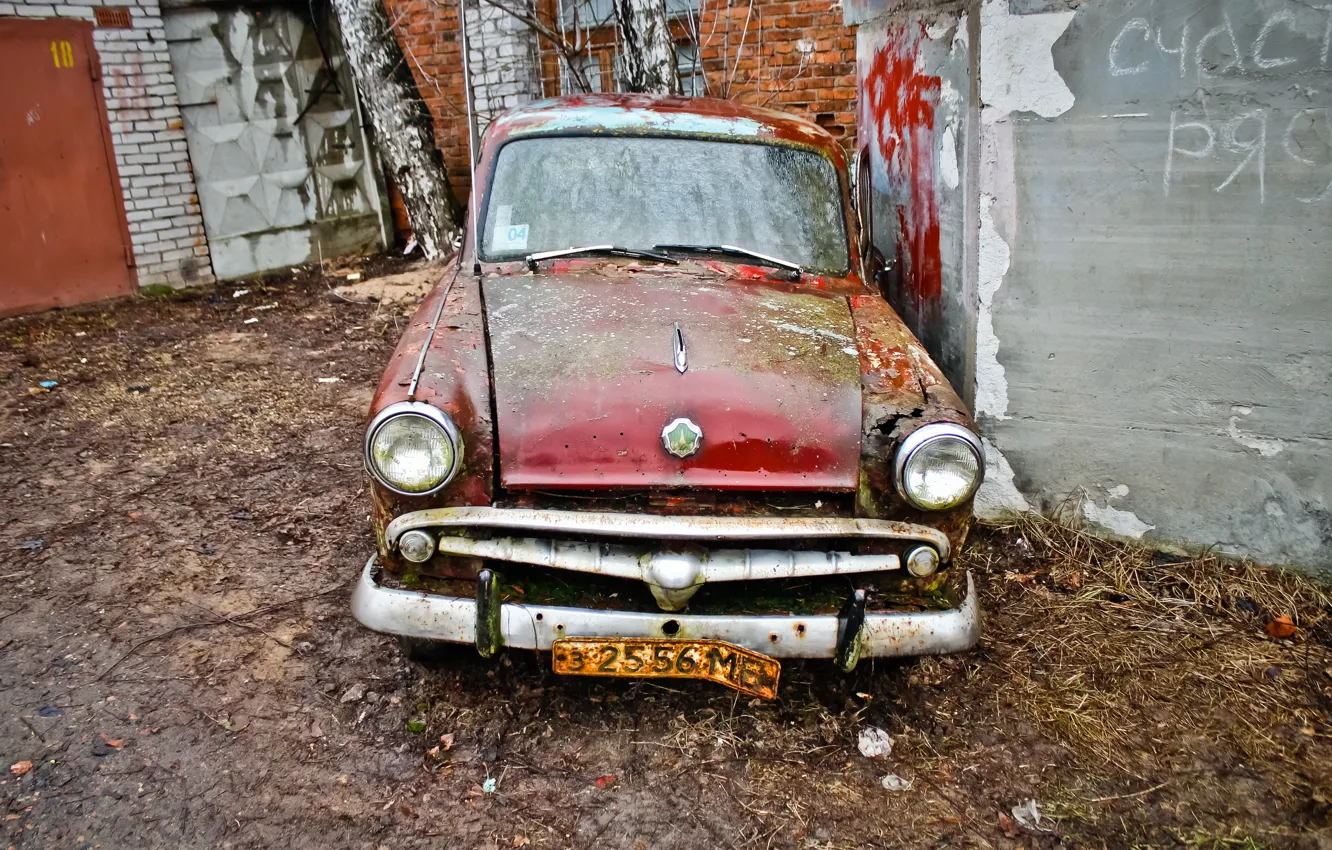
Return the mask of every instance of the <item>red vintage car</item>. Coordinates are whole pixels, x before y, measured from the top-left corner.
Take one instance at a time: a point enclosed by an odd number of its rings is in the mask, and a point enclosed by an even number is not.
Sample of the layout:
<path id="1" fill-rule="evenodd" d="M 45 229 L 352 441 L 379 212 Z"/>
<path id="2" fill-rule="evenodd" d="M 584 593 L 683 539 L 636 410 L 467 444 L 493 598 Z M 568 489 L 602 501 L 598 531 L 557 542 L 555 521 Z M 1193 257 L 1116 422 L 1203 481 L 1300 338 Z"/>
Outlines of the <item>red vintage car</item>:
<path id="1" fill-rule="evenodd" d="M 368 628 L 400 636 L 413 653 L 436 642 L 471 644 L 486 658 L 507 647 L 549 652 L 557 673 L 706 678 L 761 697 L 775 694 L 781 658 L 829 658 L 848 671 L 863 657 L 949 653 L 970 648 L 978 638 L 980 616 L 970 577 L 950 565 L 966 534 L 985 462 L 969 413 L 929 356 L 876 288 L 842 149 L 824 129 L 787 114 L 704 98 L 594 95 L 544 101 L 510 111 L 491 124 L 482 144 L 473 214 L 460 254 L 421 306 L 396 349 L 373 402 L 364 444 L 377 546 L 353 594 L 353 613 Z"/>

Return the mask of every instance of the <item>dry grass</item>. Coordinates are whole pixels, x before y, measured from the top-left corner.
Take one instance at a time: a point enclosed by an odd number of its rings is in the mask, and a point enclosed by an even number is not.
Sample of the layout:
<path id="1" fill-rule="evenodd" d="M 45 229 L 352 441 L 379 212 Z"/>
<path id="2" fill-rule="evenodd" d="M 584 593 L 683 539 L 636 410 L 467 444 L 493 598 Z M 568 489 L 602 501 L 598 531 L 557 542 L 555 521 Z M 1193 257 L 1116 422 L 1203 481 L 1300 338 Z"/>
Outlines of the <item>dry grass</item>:
<path id="1" fill-rule="evenodd" d="M 1103 776 L 1139 777 L 1144 789 L 1154 786 L 1163 766 L 1171 768 L 1167 784 L 1228 753 L 1236 760 L 1224 769 L 1258 770 L 1269 776 L 1276 793 L 1329 791 L 1328 713 L 1332 705 L 1332 676 L 1327 641 L 1332 592 L 1307 577 L 1216 557 L 1174 558 L 1137 546 L 1108 541 L 1084 529 L 1034 516 L 1015 519 L 1000 529 L 1016 538 L 1016 547 L 973 546 L 971 564 L 990 572 L 990 607 L 1003 609 L 1003 621 L 988 636 L 1007 678 L 995 698 L 1013 705 L 1068 747 L 1088 769 Z M 1269 637 L 1265 624 L 1279 615 L 1289 616 L 1299 628 L 1289 639 Z M 1065 800 L 1066 813 L 1078 818 L 1075 799 Z"/>

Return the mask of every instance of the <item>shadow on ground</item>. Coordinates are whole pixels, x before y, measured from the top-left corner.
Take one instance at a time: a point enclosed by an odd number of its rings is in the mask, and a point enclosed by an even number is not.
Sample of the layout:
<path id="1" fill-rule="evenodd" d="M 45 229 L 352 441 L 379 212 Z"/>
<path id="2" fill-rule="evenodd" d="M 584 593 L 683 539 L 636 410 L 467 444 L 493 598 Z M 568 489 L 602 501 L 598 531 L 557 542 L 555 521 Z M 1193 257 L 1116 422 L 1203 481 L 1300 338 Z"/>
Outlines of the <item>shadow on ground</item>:
<path id="1" fill-rule="evenodd" d="M 0 753 L 4 843 L 8 847 L 493 847 L 680 848 L 725 847 L 1330 847 L 1332 664 L 1323 590 L 1306 581 L 1216 561 L 1182 563 L 1038 523 L 976 534 L 964 557 L 979 579 L 988 625 L 981 647 L 958 657 L 863 666 L 847 678 L 825 664 L 786 664 L 777 702 L 748 701 L 710 685 L 555 679 L 537 655 L 517 652 L 492 665 L 466 654 L 431 672 L 405 663 L 392 640 L 362 630 L 346 614 L 350 583 L 372 549 L 358 451 L 370 393 L 406 319 L 396 311 L 335 297 L 320 276 L 303 271 L 289 281 L 124 303 L 0 322 Z M 896 744 L 886 761 L 866 760 L 855 743 L 867 725 L 888 730 Z M 1012 814 L 1031 799 L 1044 815 L 1031 830 Z M 1277 640 L 1264 627 L 1283 613 L 1299 628 Z M 883 789 L 886 773 L 911 784 L 904 792 Z"/>

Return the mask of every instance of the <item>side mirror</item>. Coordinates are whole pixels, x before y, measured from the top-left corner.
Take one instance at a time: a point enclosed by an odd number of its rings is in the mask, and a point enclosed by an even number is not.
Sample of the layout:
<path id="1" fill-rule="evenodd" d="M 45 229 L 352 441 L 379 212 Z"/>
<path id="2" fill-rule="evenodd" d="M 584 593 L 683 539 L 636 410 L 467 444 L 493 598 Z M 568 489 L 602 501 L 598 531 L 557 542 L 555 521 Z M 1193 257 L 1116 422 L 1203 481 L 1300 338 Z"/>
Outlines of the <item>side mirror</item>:
<path id="1" fill-rule="evenodd" d="M 862 267 L 862 277 L 867 282 L 874 280 L 877 270 L 873 259 L 876 254 L 873 243 L 872 186 L 871 166 L 869 150 L 865 147 L 858 150 L 853 157 L 853 205 L 857 213 L 859 257 Z"/>
<path id="2" fill-rule="evenodd" d="M 857 150 L 853 155 L 850 165 L 850 171 L 849 175 L 852 207 L 858 212 L 860 207 L 858 189 L 860 181 L 859 176 L 860 163 L 862 155 L 861 151 Z"/>
<path id="3" fill-rule="evenodd" d="M 898 284 L 896 264 L 886 257 L 875 243 L 872 174 L 872 162 L 869 148 L 865 147 L 857 151 L 853 159 L 853 205 L 857 213 L 858 239 L 863 280 L 887 298 Z"/>

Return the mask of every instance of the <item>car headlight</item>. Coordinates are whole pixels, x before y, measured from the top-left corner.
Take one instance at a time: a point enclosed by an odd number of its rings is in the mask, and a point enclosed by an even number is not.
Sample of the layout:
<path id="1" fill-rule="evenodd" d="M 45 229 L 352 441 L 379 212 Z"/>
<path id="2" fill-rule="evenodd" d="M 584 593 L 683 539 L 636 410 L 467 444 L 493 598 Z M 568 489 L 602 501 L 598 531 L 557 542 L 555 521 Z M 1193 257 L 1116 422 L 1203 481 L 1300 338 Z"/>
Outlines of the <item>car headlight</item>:
<path id="1" fill-rule="evenodd" d="M 399 402 L 386 408 L 374 417 L 367 430 L 365 449 L 366 468 L 380 484 L 397 493 L 405 495 L 425 495 L 438 491 L 453 478 L 461 464 L 463 450 L 460 432 L 446 413 L 424 402 Z"/>
<path id="2" fill-rule="evenodd" d="M 981 482 L 984 471 L 983 452 L 979 439 L 970 430 L 951 423 L 932 423 L 917 429 L 904 440 L 895 457 L 895 481 L 898 491 L 910 503 L 921 510 L 934 511 L 952 508 L 964 502 L 973 495 Z"/>

